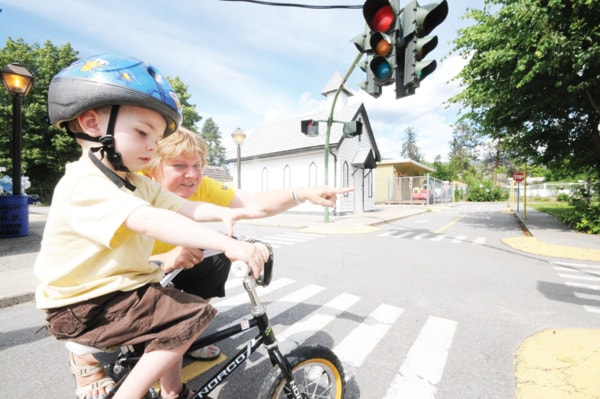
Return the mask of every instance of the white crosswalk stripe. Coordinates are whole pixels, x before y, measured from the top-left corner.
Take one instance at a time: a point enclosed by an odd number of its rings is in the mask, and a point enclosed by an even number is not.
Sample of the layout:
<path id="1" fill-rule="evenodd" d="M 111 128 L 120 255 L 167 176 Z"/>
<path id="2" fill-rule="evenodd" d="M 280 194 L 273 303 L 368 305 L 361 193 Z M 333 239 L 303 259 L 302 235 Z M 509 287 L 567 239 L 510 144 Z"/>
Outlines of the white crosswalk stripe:
<path id="1" fill-rule="evenodd" d="M 580 263 L 564 262 L 551 262 L 555 265 L 554 269 L 558 274 L 559 277 L 565 280 L 565 285 L 573 289 L 573 295 L 582 301 L 582 306 L 588 313 L 600 314 L 600 265 L 593 265 Z"/>
<path id="2" fill-rule="evenodd" d="M 360 367 L 368 355 L 385 335 L 398 318 L 402 314 L 403 309 L 390 305 L 384 304 L 380 304 L 362 323 L 344 338 L 334 349 L 339 358 L 344 363 L 347 379 L 353 374 L 355 369 Z"/>
<path id="3" fill-rule="evenodd" d="M 415 343 L 411 348 L 392 384 L 385 395 L 385 399 L 408 398 L 435 398 L 436 385 L 440 382 L 446 362 L 447 355 L 449 351 L 457 324 L 455 321 L 436 317 L 429 317 L 425 325 L 419 334 Z"/>
<path id="4" fill-rule="evenodd" d="M 278 334 L 281 349 L 284 353 L 290 351 L 302 343 L 316 332 L 321 330 L 337 317 L 360 299 L 358 296 L 344 293 L 336 297 L 325 304 L 316 311 L 301 320 L 297 322 Z"/>
<path id="5" fill-rule="evenodd" d="M 289 233 L 285 233 L 267 236 L 260 237 L 261 240 L 266 242 L 270 244 L 273 248 L 279 248 L 313 240 L 324 237 L 324 235 L 305 233 L 291 232 Z"/>
<path id="6" fill-rule="evenodd" d="M 385 339 L 391 329 L 403 320 L 404 309 L 385 303 L 373 304 L 356 295 L 327 289 L 317 285 L 303 285 L 291 279 L 281 278 L 273 281 L 269 286 L 258 291 L 265 304 L 269 317 L 283 353 L 287 353 L 313 337 L 318 333 L 325 333 L 328 338 L 337 337 L 333 342 L 326 342 L 327 346 L 331 347 L 343 364 L 345 375 L 348 380 L 361 373 L 361 368 L 380 344 L 389 343 L 390 338 Z M 442 378 L 448 353 L 452 344 L 457 326 L 455 321 L 430 315 L 421 328 L 415 341 L 411 346 L 395 376 L 390 379 L 385 398 L 435 398 L 437 387 Z M 239 293 L 230 298 L 216 299 L 212 302 L 219 311 L 223 312 L 240 304 L 248 302 L 247 295 L 240 286 L 239 278 L 228 281 L 227 288 Z M 353 315 L 349 318 L 343 317 L 344 323 L 351 319 L 353 324 L 340 335 L 333 323 L 343 315 Z M 245 364 L 248 369 L 268 360 L 263 356 L 258 356 Z M 264 355 L 266 351 L 261 347 L 258 351 Z M 241 318 L 230 324 L 240 323 Z M 326 332 L 329 327 L 332 333 Z"/>
<path id="7" fill-rule="evenodd" d="M 463 235 L 451 236 L 444 234 L 439 234 L 426 232 L 422 232 L 395 230 L 388 230 L 377 235 L 380 237 L 388 237 L 398 239 L 430 240 L 428 241 L 439 242 L 445 240 L 451 240 L 449 241 L 455 244 L 464 243 L 469 243 L 477 245 L 483 245 L 487 242 L 487 237 L 476 237 L 472 240 L 466 236 Z"/>

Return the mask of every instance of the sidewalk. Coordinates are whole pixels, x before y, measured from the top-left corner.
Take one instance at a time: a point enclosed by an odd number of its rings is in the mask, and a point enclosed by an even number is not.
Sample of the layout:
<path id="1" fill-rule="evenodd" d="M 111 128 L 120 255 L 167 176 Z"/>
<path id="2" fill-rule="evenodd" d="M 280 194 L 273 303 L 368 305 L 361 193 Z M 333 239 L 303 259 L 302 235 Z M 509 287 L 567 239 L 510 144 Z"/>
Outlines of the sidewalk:
<path id="1" fill-rule="evenodd" d="M 584 261 L 591 261 L 600 262 L 600 235 L 593 235 L 577 232 L 572 230 L 566 225 L 552 216 L 528 207 L 525 213 L 521 210 L 518 214 L 513 208 L 513 212 L 524 228 L 530 235 L 530 237 L 521 237 L 507 238 L 503 240 L 504 243 L 518 250 L 538 255 L 577 260 Z"/>

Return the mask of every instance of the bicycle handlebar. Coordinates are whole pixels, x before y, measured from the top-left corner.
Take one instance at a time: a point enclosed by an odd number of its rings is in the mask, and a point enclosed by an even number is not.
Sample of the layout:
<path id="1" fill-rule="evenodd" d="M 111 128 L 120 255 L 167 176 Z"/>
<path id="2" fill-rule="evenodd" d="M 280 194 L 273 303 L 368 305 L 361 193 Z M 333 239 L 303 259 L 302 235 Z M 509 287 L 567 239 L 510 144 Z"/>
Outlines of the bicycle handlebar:
<path id="1" fill-rule="evenodd" d="M 256 241 L 256 243 L 260 243 L 266 246 L 269 252 L 269 256 L 267 262 L 264 264 L 263 271 L 259 277 L 256 281 L 257 285 L 265 287 L 269 285 L 272 277 L 273 261 L 273 255 L 271 246 L 267 243 Z M 233 262 L 232 261 L 231 269 L 234 275 L 238 277 L 244 277 L 249 276 L 253 273 L 249 265 L 243 261 L 238 260 Z"/>
<path id="2" fill-rule="evenodd" d="M 265 242 L 255 239 L 250 238 L 243 240 L 252 243 L 259 243 L 265 246 L 270 254 L 267 261 L 264 265 L 263 272 L 260 277 L 256 281 L 256 283 L 261 286 L 267 286 L 271 283 L 273 264 L 273 253 L 271 245 Z M 243 277 L 251 274 L 251 269 L 244 261 L 234 261 L 231 266 L 234 274 L 239 277 Z M 168 273 L 161 279 L 160 283 L 163 287 L 168 285 L 183 269 L 176 269 Z M 223 253 L 215 250 L 204 250 L 204 258 L 206 258 Z"/>

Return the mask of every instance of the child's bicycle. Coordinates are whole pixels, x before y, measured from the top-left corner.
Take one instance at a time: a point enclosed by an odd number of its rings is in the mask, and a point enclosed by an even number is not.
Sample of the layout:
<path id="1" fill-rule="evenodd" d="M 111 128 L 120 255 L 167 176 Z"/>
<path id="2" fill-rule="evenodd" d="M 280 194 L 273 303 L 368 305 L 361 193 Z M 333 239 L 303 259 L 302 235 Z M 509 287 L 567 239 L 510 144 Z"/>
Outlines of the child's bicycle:
<path id="1" fill-rule="evenodd" d="M 270 256 L 260 277 L 255 280 L 251 275 L 250 268 L 245 263 L 237 261 L 232 263 L 232 270 L 235 275 L 244 278 L 243 285 L 248 294 L 251 307 L 250 312 L 252 318 L 202 337 L 192 344 L 190 351 L 218 342 L 254 328 L 258 331 L 256 336 L 248 341 L 243 349 L 231 357 L 229 361 L 213 374 L 193 395 L 192 399 L 207 398 L 210 393 L 245 362 L 261 345 L 266 349 L 273 367 L 264 379 L 257 398 L 262 399 L 286 398 L 303 399 L 329 398 L 341 399 L 345 388 L 344 373 L 341 363 L 332 350 L 322 346 L 300 346 L 287 355 L 282 354 L 268 318 L 265 307 L 261 302 L 256 292 L 256 286 L 266 287 L 271 281 L 273 265 L 273 256 L 271 246 L 263 242 L 268 247 Z M 131 347 L 122 347 L 106 366 L 107 371 L 117 382 L 116 387 L 105 399 L 111 399 L 142 354 L 141 348 Z M 161 397 L 156 389 L 152 388 L 143 399 L 157 399 Z M 170 275 L 160 283 L 166 286 L 174 276 Z M 100 361 L 106 362 L 97 355 Z"/>

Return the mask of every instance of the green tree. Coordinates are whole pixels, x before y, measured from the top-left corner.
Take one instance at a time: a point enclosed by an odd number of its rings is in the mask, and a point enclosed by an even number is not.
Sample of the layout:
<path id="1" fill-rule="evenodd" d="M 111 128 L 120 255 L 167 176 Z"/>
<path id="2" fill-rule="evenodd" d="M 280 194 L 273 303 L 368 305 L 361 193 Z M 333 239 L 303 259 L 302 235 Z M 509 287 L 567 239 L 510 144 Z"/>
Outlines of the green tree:
<path id="1" fill-rule="evenodd" d="M 0 65 L 3 66 L 18 60 L 34 77 L 34 85 L 28 96 L 23 99 L 22 162 L 22 175 L 28 176 L 32 184 L 27 193 L 37 193 L 45 203 L 49 201 L 55 185 L 64 172 L 64 165 L 80 157 L 79 146 L 62 130 L 49 126 L 47 107 L 47 94 L 50 81 L 54 75 L 77 59 L 78 53 L 68 44 L 57 47 L 47 40 L 42 47 L 36 43 L 32 45 L 27 44 L 21 39 L 14 40 L 9 37 L 4 48 L 0 49 Z M 6 90 L 0 90 L 0 150 L 0 166 L 6 167 L 8 173 L 12 175 L 12 133 L 12 102 L 12 98 Z"/>
<path id="2" fill-rule="evenodd" d="M 600 136 L 597 131 L 600 120 L 600 1 L 582 0 L 485 0 L 483 10 L 469 9 L 465 17 L 475 20 L 474 25 L 461 29 L 453 50 L 469 61 L 457 77 L 462 83 L 463 91 L 450 101 L 463 104 L 463 118 L 471 120 L 484 128 L 493 138 L 503 140 L 504 144 L 531 162 L 551 167 L 568 166 L 573 172 L 593 167 L 597 174 L 600 170 Z"/>
<path id="3" fill-rule="evenodd" d="M 221 144 L 221 135 L 218 127 L 210 117 L 205 122 L 202 128 L 201 135 L 205 141 L 208 147 L 207 162 L 208 165 L 219 166 L 223 166 L 225 159 L 225 148 Z"/>
<path id="4" fill-rule="evenodd" d="M 514 172 L 519 168 L 515 165 L 519 163 L 514 157 L 510 149 L 506 147 L 501 139 L 492 139 L 482 144 L 483 152 L 482 166 L 486 175 L 491 175 L 494 186 L 506 180 L 507 177 L 511 177 Z M 503 175 L 499 182 L 499 174 Z"/>
<path id="5" fill-rule="evenodd" d="M 411 159 L 418 162 L 422 161 L 422 156 L 416 142 L 417 135 L 413 127 L 409 125 L 404 132 L 404 140 L 402 145 L 401 156 L 407 158 Z"/>
<path id="6" fill-rule="evenodd" d="M 456 177 L 451 169 L 447 163 L 443 163 L 439 154 L 435 159 L 433 163 L 434 172 L 431 175 L 431 176 L 441 180 L 451 181 L 455 180 Z"/>
<path id="7" fill-rule="evenodd" d="M 474 130 L 470 125 L 465 122 L 460 122 L 453 126 L 452 139 L 449 144 L 450 145 L 449 158 L 449 168 L 454 177 L 462 180 L 467 172 L 475 174 L 474 166 L 473 165 L 478 158 L 478 153 L 477 149 L 480 143 L 479 137 L 479 133 Z"/>
<path id="8" fill-rule="evenodd" d="M 197 127 L 202 118 L 196 110 L 195 106 L 189 102 L 191 95 L 188 91 L 188 85 L 182 82 L 179 77 L 167 77 L 167 79 L 177 94 L 182 107 L 182 114 L 183 118 L 182 125 L 183 126 L 193 131 L 198 131 Z"/>

